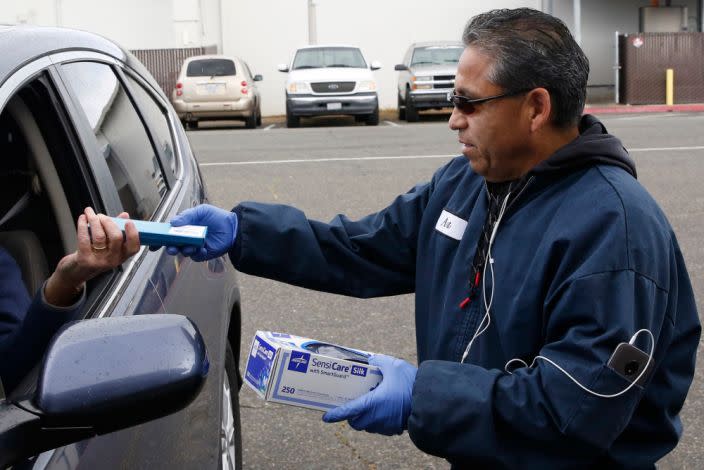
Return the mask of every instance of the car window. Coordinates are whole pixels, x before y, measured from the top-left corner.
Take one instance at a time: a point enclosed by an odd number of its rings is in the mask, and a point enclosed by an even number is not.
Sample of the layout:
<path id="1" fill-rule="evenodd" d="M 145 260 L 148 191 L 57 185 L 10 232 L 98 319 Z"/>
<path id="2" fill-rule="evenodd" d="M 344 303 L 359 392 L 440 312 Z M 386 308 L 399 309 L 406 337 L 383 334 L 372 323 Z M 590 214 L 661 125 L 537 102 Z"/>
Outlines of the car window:
<path id="1" fill-rule="evenodd" d="M 128 212 L 132 218 L 147 220 L 151 218 L 166 191 L 166 184 L 155 151 L 132 103 L 111 67 L 104 64 L 92 62 L 77 62 L 63 65 L 62 69 L 68 84 L 75 95 L 96 138 L 116 186 L 124 210 Z"/>
<path id="2" fill-rule="evenodd" d="M 253 76 L 249 67 L 247 63 L 243 62 L 244 67 L 246 75 L 248 81 L 251 81 Z"/>
<path id="3" fill-rule="evenodd" d="M 411 65 L 431 64 L 433 65 L 456 64 L 459 60 L 460 55 L 463 51 L 462 47 L 431 46 L 429 47 L 416 48 L 414 51 Z"/>
<path id="4" fill-rule="evenodd" d="M 139 82 L 128 75 L 125 75 L 131 89 L 133 97 L 137 103 L 149 128 L 151 129 L 163 159 L 164 167 L 174 174 L 176 173 L 173 139 L 168 122 L 166 111 L 155 100 L 152 96 Z"/>
<path id="5" fill-rule="evenodd" d="M 227 76 L 236 75 L 236 70 L 234 62 L 228 59 L 203 59 L 201 60 L 193 60 L 188 65 L 186 74 L 188 77 L 207 76 Z"/>
<path id="6" fill-rule="evenodd" d="M 328 48 L 311 48 L 298 50 L 293 63 L 293 70 L 309 68 L 340 67 L 361 68 L 366 68 L 366 63 L 360 50 L 356 48 L 326 47 Z"/>

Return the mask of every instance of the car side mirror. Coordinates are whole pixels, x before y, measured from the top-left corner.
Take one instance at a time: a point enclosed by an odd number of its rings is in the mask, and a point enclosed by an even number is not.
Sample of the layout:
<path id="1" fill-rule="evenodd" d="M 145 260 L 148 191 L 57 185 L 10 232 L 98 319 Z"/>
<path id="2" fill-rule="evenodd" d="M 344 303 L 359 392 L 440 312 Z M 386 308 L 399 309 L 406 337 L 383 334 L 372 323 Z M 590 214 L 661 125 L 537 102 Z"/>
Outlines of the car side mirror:
<path id="1" fill-rule="evenodd" d="M 408 67 L 404 64 L 396 64 L 394 68 L 395 71 L 403 71 L 408 70 Z"/>
<path id="2" fill-rule="evenodd" d="M 278 71 L 283 72 L 288 72 L 289 70 L 288 65 L 284 64 L 279 64 L 277 67 Z"/>
<path id="3" fill-rule="evenodd" d="M 370 67 L 371 70 L 377 70 L 382 68 L 382 64 L 378 61 L 374 60 L 376 61 L 372 61 Z"/>
<path id="4" fill-rule="evenodd" d="M 261 74 L 257 74 L 253 77 L 253 81 L 261 81 L 263 80 L 263 76 Z"/>
<path id="5" fill-rule="evenodd" d="M 185 407 L 198 395 L 207 376 L 209 365 L 205 344 L 195 324 L 184 315 L 155 314 L 92 319 L 67 324 L 54 337 L 42 364 L 35 396 L 13 402 L 0 400 L 0 469 L 20 459 L 57 447 L 139 424 L 168 415 Z"/>

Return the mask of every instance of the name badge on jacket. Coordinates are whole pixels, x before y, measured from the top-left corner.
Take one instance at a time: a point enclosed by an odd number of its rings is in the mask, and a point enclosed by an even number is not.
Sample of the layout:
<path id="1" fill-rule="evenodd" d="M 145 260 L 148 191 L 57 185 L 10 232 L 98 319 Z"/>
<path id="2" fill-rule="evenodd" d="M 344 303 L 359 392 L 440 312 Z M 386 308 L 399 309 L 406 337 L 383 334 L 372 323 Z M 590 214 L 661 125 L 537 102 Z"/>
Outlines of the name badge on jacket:
<path id="1" fill-rule="evenodd" d="M 451 213 L 444 209 L 437 221 L 435 228 L 438 231 L 456 240 L 461 240 L 463 234 L 467 226 L 468 222 Z"/>

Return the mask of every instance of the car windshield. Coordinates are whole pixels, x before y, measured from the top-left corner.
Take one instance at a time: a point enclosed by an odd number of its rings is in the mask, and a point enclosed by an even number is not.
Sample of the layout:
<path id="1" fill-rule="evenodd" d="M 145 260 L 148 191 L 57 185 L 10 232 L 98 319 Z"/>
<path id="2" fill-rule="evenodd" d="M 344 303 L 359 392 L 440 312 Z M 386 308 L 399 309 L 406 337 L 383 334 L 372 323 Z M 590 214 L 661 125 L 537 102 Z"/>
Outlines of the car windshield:
<path id="1" fill-rule="evenodd" d="M 195 60 L 189 63 L 187 69 L 187 77 L 208 76 L 227 76 L 236 75 L 236 71 L 234 61 L 227 59 L 204 59 L 200 60 Z"/>
<path id="2" fill-rule="evenodd" d="M 415 48 L 410 66 L 419 65 L 431 64 L 435 65 L 456 64 L 464 48 L 457 46 L 435 46 L 431 47 Z"/>
<path id="3" fill-rule="evenodd" d="M 312 48 L 299 50 L 296 55 L 293 63 L 292 70 L 311 68 L 341 67 L 358 68 L 366 68 L 366 63 L 360 50 L 356 48 L 344 48 L 340 47 L 326 48 Z"/>

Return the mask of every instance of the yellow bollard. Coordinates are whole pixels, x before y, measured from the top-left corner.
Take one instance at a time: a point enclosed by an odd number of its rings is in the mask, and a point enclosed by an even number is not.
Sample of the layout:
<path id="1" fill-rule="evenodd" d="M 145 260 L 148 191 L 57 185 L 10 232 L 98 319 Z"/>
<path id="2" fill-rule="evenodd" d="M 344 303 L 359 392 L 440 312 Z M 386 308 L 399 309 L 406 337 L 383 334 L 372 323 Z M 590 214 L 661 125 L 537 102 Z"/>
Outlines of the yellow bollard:
<path id="1" fill-rule="evenodd" d="M 674 104 L 674 70 L 670 68 L 666 70 L 666 105 L 671 106 Z"/>

